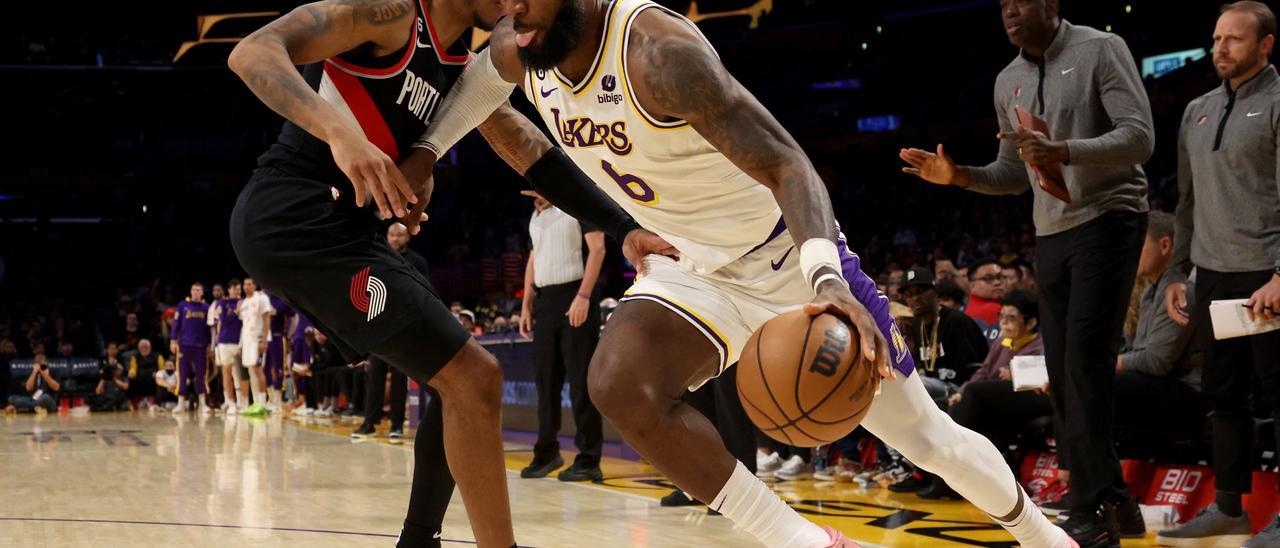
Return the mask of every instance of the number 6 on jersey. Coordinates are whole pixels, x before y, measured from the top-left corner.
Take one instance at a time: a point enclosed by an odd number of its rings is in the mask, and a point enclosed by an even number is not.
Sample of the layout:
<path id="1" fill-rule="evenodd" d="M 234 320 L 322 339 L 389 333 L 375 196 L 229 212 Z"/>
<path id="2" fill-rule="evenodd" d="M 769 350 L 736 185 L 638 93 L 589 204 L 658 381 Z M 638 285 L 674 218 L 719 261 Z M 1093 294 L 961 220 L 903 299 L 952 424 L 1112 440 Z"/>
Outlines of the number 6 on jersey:
<path id="1" fill-rule="evenodd" d="M 654 190 L 640 178 L 634 175 L 621 174 L 606 160 L 601 160 L 601 167 L 621 188 L 632 199 L 646 206 L 657 206 L 659 198 Z"/>

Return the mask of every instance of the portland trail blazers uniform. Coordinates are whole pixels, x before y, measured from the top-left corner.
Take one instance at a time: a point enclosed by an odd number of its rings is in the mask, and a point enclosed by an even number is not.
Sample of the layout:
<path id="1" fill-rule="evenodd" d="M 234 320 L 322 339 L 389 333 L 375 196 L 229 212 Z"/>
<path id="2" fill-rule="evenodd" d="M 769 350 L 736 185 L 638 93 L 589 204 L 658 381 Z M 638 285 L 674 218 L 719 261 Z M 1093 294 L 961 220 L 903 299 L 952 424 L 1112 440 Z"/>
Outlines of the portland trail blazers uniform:
<path id="1" fill-rule="evenodd" d="M 259 167 L 239 198 L 231 218 L 231 239 L 240 262 L 261 287 L 286 300 L 313 321 L 316 327 L 336 343 L 349 363 L 370 352 L 414 356 L 402 365 L 417 368 L 406 372 L 421 382 L 433 376 L 461 347 L 468 338 L 426 279 L 389 246 L 382 235 L 387 224 L 377 219 L 373 209 L 354 206 L 352 184 L 334 163 L 328 145 L 291 122 L 285 123 L 278 141 L 259 160 Z M 368 140 L 397 162 L 408 154 L 470 57 L 463 43 L 439 44 L 429 16 L 421 2 L 417 3 L 417 22 L 405 47 L 389 55 L 376 58 L 353 51 L 304 68 L 304 78 L 345 120 L 361 129 Z M 386 348 L 385 342 L 408 329 L 416 330 L 415 348 Z"/>

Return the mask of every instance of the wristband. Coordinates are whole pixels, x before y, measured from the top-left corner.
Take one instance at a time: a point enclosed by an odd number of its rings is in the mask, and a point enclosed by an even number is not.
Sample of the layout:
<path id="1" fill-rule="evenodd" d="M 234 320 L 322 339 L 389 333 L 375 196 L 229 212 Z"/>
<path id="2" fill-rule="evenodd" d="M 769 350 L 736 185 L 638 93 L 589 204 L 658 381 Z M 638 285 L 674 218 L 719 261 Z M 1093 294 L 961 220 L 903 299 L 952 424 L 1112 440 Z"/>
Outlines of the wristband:
<path id="1" fill-rule="evenodd" d="M 834 273 L 825 273 L 820 276 L 814 281 L 813 286 L 816 293 L 822 284 L 823 283 L 828 280 L 837 280 L 843 283 L 847 284 L 847 281 L 841 276 Z"/>
<path id="2" fill-rule="evenodd" d="M 799 260 L 802 272 L 806 281 L 810 282 L 815 291 L 821 282 L 831 278 L 838 279 L 847 284 L 845 280 L 836 273 L 841 272 L 839 252 L 834 242 L 824 238 L 813 238 L 804 242 L 800 247 L 800 253 Z M 835 273 L 830 273 L 815 280 L 816 273 L 824 267 L 832 269 Z"/>
<path id="3" fill-rule="evenodd" d="M 590 296 L 585 294 L 581 292 L 577 292 L 577 297 L 581 297 L 585 300 L 590 301 Z"/>

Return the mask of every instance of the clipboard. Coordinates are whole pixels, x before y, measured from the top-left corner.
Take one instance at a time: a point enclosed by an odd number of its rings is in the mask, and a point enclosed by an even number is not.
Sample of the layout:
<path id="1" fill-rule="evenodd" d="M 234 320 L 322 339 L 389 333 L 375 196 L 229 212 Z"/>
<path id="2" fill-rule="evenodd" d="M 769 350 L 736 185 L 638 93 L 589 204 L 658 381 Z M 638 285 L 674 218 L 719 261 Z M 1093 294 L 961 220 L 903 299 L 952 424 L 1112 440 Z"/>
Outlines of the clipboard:
<path id="1" fill-rule="evenodd" d="M 1072 202 L 1065 183 L 1062 164 L 1057 163 L 1044 166 L 1030 165 L 1031 168 L 1036 175 L 1038 183 L 1041 189 L 1058 199 L 1068 204 Z M 1045 121 L 1037 117 L 1020 106 L 1015 106 L 1016 122 L 1024 128 L 1041 133 L 1051 138 L 1051 134 Z"/>

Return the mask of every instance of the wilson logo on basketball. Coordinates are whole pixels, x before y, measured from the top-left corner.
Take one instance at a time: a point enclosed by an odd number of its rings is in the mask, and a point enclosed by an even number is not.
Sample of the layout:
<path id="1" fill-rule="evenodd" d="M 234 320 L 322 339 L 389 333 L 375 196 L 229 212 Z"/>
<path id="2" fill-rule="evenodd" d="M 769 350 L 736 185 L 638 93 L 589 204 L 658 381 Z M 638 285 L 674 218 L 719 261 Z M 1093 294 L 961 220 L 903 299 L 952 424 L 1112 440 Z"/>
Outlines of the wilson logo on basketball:
<path id="1" fill-rule="evenodd" d="M 350 299 L 353 305 L 357 310 L 366 313 L 366 321 L 370 321 L 382 313 L 385 307 L 387 294 L 386 287 L 383 281 L 376 277 L 370 275 L 370 267 L 366 267 L 354 275 L 351 280 L 350 291 Z"/>
<path id="2" fill-rule="evenodd" d="M 845 351 L 850 335 L 848 330 L 840 326 L 834 329 L 824 330 L 824 341 L 817 351 L 809 369 L 810 372 L 821 374 L 830 377 L 834 376 L 840 366 L 841 358 Z"/>

